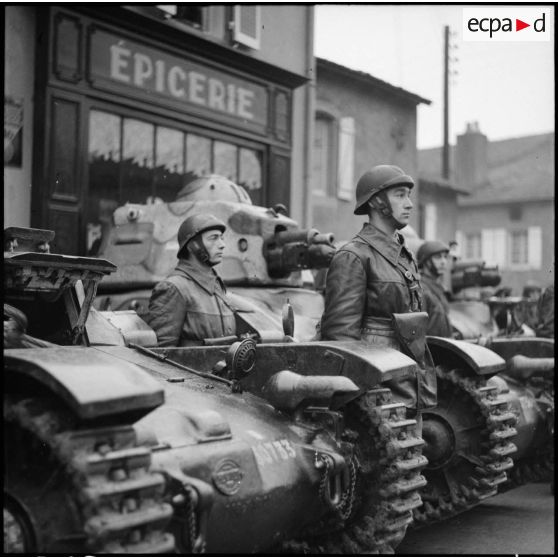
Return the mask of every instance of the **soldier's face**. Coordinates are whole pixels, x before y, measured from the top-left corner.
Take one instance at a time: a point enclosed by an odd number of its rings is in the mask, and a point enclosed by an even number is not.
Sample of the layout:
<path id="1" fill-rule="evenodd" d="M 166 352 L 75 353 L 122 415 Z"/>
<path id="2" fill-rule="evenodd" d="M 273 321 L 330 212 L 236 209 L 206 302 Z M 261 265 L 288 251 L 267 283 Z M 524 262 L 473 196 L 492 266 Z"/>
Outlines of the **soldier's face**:
<path id="1" fill-rule="evenodd" d="M 392 214 L 396 221 L 400 223 L 409 224 L 411 213 L 413 206 L 410 196 L 411 190 L 408 186 L 395 186 L 395 187 L 388 189 L 386 193 L 392 209 Z"/>
<path id="2" fill-rule="evenodd" d="M 217 265 L 222 261 L 225 244 L 222 231 L 216 229 L 206 231 L 201 234 L 201 239 L 203 244 L 207 251 L 209 258 L 209 263 L 212 265 Z"/>
<path id="3" fill-rule="evenodd" d="M 447 252 L 443 252 L 432 255 L 430 259 L 431 260 L 431 264 L 435 270 L 435 271 L 439 276 L 445 271 L 447 266 L 448 256 Z"/>

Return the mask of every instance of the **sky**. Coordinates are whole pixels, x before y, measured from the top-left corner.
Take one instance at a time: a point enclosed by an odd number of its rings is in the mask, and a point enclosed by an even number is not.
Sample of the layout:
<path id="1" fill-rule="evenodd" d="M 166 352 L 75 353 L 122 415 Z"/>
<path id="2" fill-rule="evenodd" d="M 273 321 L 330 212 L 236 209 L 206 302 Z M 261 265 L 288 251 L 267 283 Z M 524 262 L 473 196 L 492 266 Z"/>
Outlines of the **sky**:
<path id="1" fill-rule="evenodd" d="M 449 93 L 449 142 L 455 144 L 457 135 L 464 133 L 468 122 L 477 122 L 481 130 L 491 141 L 554 131 L 554 34 L 552 29 L 550 42 L 516 42 L 464 41 L 462 30 L 463 9 L 474 5 L 447 4 L 423 5 L 322 4 L 315 7 L 315 52 L 317 56 L 366 73 L 432 101 L 431 105 L 419 104 L 417 111 L 417 145 L 419 149 L 441 146 L 443 142 L 443 104 L 444 26 L 448 25 L 452 33 L 451 40 L 451 67 L 457 74 L 452 75 Z M 552 6 L 541 6 L 555 10 Z"/>

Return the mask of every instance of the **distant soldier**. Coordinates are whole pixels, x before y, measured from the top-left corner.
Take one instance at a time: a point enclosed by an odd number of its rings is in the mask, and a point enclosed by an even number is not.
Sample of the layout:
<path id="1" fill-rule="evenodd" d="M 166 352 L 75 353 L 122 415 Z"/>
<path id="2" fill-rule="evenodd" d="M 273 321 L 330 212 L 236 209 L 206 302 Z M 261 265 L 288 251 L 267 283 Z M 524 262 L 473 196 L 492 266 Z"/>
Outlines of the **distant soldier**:
<path id="1" fill-rule="evenodd" d="M 405 244 L 404 238 L 398 231 L 408 224 L 413 206 L 410 196 L 415 181 L 400 168 L 392 165 L 379 165 L 364 174 L 357 182 L 355 215 L 367 215 L 369 221 L 355 237 L 336 252 L 327 273 L 325 295 L 325 307 L 321 323 L 321 338 L 325 340 L 360 340 L 371 345 L 404 350 L 401 339 L 396 330 L 398 316 L 422 312 L 422 298 L 418 271 L 415 260 Z M 434 370 L 428 366 L 418 371 L 418 377 L 386 382 L 397 401 L 403 402 L 410 412 L 436 406 L 436 378 Z M 420 414 L 416 422 L 420 424 Z"/>
<path id="2" fill-rule="evenodd" d="M 426 241 L 420 247 L 417 254 L 418 265 L 421 272 L 421 281 L 425 305 L 425 309 L 428 314 L 428 324 L 427 331 L 428 335 L 444 337 L 452 337 L 452 329 L 449 317 L 449 304 L 443 286 L 442 281 L 448 262 L 449 246 L 440 241 Z"/>
<path id="3" fill-rule="evenodd" d="M 222 261 L 225 244 L 223 237 L 226 227 L 222 221 L 210 214 L 196 214 L 185 219 L 178 231 L 178 264 L 166 279 L 158 283 L 153 290 L 149 303 L 148 323 L 154 330 L 157 336 L 159 346 L 177 346 L 200 345 L 207 339 L 232 336 L 236 334 L 235 317 L 225 297 L 226 289 L 224 283 L 213 268 Z"/>

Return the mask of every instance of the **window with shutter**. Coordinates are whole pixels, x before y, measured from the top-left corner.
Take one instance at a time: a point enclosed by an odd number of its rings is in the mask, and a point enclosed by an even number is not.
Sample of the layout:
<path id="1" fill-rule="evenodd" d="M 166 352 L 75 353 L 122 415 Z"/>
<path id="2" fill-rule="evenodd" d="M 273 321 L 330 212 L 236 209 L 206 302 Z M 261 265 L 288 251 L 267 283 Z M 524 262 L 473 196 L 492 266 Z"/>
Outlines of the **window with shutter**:
<path id="1" fill-rule="evenodd" d="M 424 207 L 424 236 L 425 240 L 437 240 L 437 206 L 433 203 L 426 203 Z"/>
<path id="2" fill-rule="evenodd" d="M 355 134 L 355 122 L 353 117 L 342 117 L 339 121 L 339 146 L 338 179 L 337 198 L 348 201 L 352 200 L 354 188 L 354 156 Z"/>
<path id="3" fill-rule="evenodd" d="M 506 267 L 506 255 L 507 251 L 506 246 L 506 238 L 507 234 L 505 229 L 483 229 L 481 232 L 481 253 L 483 261 L 485 261 L 488 266 L 496 265 L 500 268 Z"/>
<path id="4" fill-rule="evenodd" d="M 259 49 L 261 38 L 261 6 L 252 4 L 234 5 L 233 39 L 236 43 L 240 43 L 253 49 Z"/>
<path id="5" fill-rule="evenodd" d="M 542 265 L 542 234 L 541 227 L 529 227 L 527 233 L 528 231 L 528 260 L 529 266 L 533 269 L 541 269 Z"/>

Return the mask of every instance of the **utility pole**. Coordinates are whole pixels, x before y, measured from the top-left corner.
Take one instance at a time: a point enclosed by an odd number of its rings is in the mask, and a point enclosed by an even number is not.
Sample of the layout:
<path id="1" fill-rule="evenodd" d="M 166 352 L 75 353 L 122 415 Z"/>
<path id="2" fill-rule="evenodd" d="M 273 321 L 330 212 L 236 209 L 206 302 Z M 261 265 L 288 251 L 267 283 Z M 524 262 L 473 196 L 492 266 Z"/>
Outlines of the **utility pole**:
<path id="1" fill-rule="evenodd" d="M 443 138 L 442 161 L 442 177 L 447 180 L 449 177 L 449 47 L 450 31 L 449 26 L 444 26 L 444 94 L 443 117 Z"/>

